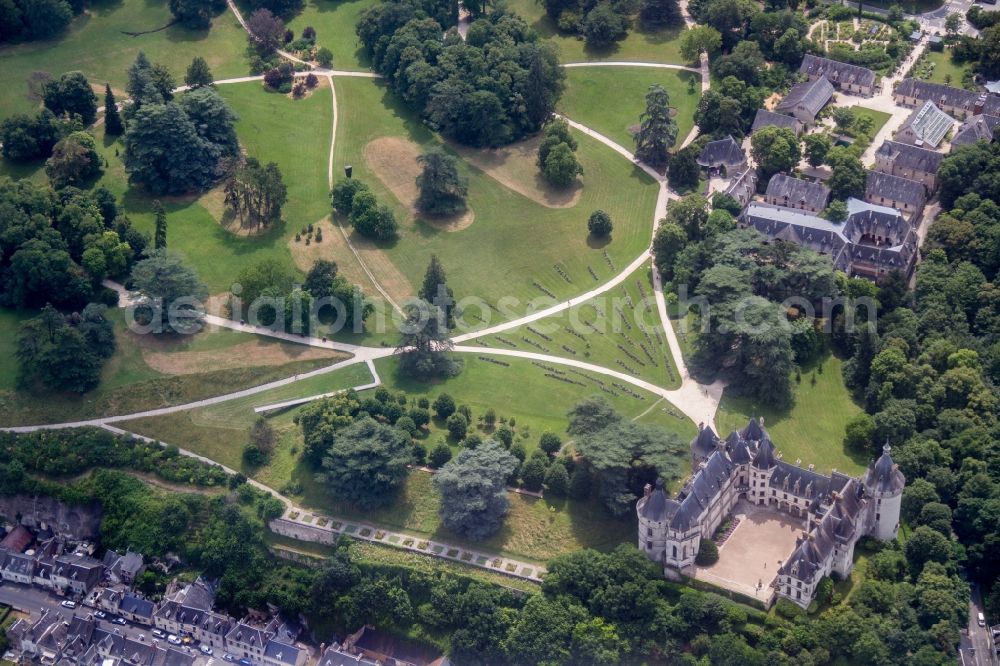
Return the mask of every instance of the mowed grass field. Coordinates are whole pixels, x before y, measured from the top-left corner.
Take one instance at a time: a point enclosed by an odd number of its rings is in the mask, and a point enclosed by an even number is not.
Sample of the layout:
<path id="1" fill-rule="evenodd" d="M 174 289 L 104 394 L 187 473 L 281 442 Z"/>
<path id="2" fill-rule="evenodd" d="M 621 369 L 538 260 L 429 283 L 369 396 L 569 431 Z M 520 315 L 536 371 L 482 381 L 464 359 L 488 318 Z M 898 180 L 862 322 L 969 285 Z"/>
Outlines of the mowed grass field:
<path id="1" fill-rule="evenodd" d="M 784 460 L 792 462 L 799 458 L 803 465 L 814 464 L 819 471 L 826 473 L 833 469 L 850 474 L 862 473 L 868 463 L 865 455 L 846 449 L 843 442 L 845 424 L 862 410 L 852 399 L 843 383 L 842 374 L 842 361 L 829 354 L 821 363 L 802 368 L 800 384 L 793 383 L 795 400 L 791 409 L 781 410 L 763 408 L 747 399 L 724 395 L 716 420 L 720 436 L 725 437 L 731 430 L 745 427 L 750 417 L 764 416 L 765 425 Z"/>
<path id="2" fill-rule="evenodd" d="M 0 352 L 5 352 L 0 363 L 0 425 L 24 425 L 60 422 L 122 414 L 185 403 L 250 387 L 336 362 L 346 355 L 222 329 L 208 328 L 195 335 L 166 338 L 134 334 L 126 330 L 124 315 L 119 311 L 109 312 L 116 325 L 116 352 L 104 365 L 100 386 L 84 395 L 16 390 L 17 364 L 15 354 L 18 323 L 34 314 L 0 310 Z"/>
<path id="3" fill-rule="evenodd" d="M 591 363 L 629 374 L 668 389 L 679 388 L 680 377 L 668 346 L 654 301 L 650 268 L 645 265 L 632 274 L 620 285 L 591 300 L 565 311 L 512 330 L 479 339 L 491 347 L 544 353 Z M 622 391 L 611 386 L 611 379 L 607 381 L 611 390 Z"/>
<path id="4" fill-rule="evenodd" d="M 964 73 L 972 69 L 969 63 L 958 64 L 953 61 L 950 49 L 939 52 L 928 50 L 924 53 L 923 58 L 930 62 L 934 63 L 934 67 L 928 80 L 932 82 L 950 85 L 961 89 Z"/>
<path id="5" fill-rule="evenodd" d="M 287 23 L 288 27 L 294 31 L 297 38 L 301 36 L 303 28 L 311 25 L 316 31 L 316 46 L 329 48 L 333 54 L 333 68 L 339 70 L 370 70 L 370 62 L 355 33 L 355 27 L 362 11 L 375 4 L 377 0 L 306 0 L 303 10 Z"/>
<path id="6" fill-rule="evenodd" d="M 559 47 L 561 62 L 575 62 L 605 60 L 612 60 L 650 62 L 687 65 L 679 50 L 679 36 L 682 29 L 675 28 L 654 32 L 647 32 L 632 26 L 626 39 L 606 49 L 594 49 L 587 46 L 582 38 L 559 31 L 554 22 L 547 15 L 543 4 L 536 0 L 511 0 L 508 4 L 509 8 L 522 16 L 530 27 L 534 28 L 542 38 L 551 41 Z"/>
<path id="7" fill-rule="evenodd" d="M 595 283 L 587 267 L 603 280 L 613 275 L 648 246 L 657 189 L 652 179 L 605 145 L 577 133 L 580 146 L 577 154 L 585 170 L 579 199 L 569 207 L 550 207 L 515 191 L 466 162 L 459 165 L 469 182 L 468 204 L 476 216 L 472 225 L 459 231 L 445 231 L 419 220 L 402 224 L 398 242 L 366 249 L 362 254 L 377 276 L 395 282 L 386 286 L 404 295 L 415 293 L 432 254 L 439 256 L 457 298 L 478 297 L 493 305 L 506 296 L 517 300 L 508 310 L 514 314 L 524 312 L 527 301 L 543 298 L 565 298 L 584 291 Z M 365 148 L 373 141 L 395 136 L 422 147 L 435 144 L 434 136 L 399 104 L 382 83 L 365 79 L 343 78 L 335 81 L 339 112 L 338 131 L 333 164 L 338 177 L 344 165 L 354 165 L 354 177 L 370 184 L 381 202 L 392 205 L 400 222 L 408 219 L 409 211 L 366 163 Z M 586 230 L 586 220 L 597 207 L 606 210 L 615 221 L 615 233 L 611 244 L 593 243 Z M 530 154 L 506 166 L 515 179 L 535 184 L 537 169 Z M 484 318 L 494 322 L 512 315 L 486 309 Z"/>
<path id="8" fill-rule="evenodd" d="M 652 84 L 660 84 L 667 90 L 678 127 L 677 144 L 681 143 L 694 125 L 694 117 L 701 95 L 700 75 L 687 71 L 637 67 L 596 66 L 567 69 L 566 89 L 558 105 L 558 111 L 571 119 L 595 130 L 612 139 L 630 151 L 634 150 L 633 130 L 638 127 L 640 114 L 645 111 L 645 95 Z"/>
<path id="9" fill-rule="evenodd" d="M 247 75 L 248 67 L 245 57 L 246 35 L 231 12 L 227 11 L 214 18 L 210 30 L 194 31 L 175 25 L 160 31 L 133 37 L 123 33 L 157 30 L 172 21 L 167 0 L 97 0 L 85 13 L 75 19 L 65 34 L 52 40 L 0 47 L 0 88 L 4 91 L 0 99 L 0 119 L 21 112 L 29 112 L 40 104 L 29 97 L 28 78 L 35 72 L 47 72 L 56 78 L 65 71 L 82 70 L 92 84 L 101 88 L 109 81 L 116 91 L 124 88 L 128 68 L 141 49 L 152 62 L 166 64 L 180 85 L 187 67 L 196 55 L 206 59 L 215 77 L 220 79 Z"/>

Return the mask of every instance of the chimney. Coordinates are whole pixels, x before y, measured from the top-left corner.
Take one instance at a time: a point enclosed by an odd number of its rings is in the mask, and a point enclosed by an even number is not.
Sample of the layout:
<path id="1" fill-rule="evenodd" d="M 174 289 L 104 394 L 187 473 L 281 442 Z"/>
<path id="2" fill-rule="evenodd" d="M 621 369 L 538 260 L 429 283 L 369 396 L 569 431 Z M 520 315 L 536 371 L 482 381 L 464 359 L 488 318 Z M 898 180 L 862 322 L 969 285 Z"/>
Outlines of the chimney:
<path id="1" fill-rule="evenodd" d="M 698 425 L 699 432 L 703 431 L 705 427 L 704 422 L 699 422 Z"/>
<path id="2" fill-rule="evenodd" d="M 652 486 L 650 483 L 646 483 L 644 487 L 644 497 L 649 497 L 651 494 L 652 490 Z"/>

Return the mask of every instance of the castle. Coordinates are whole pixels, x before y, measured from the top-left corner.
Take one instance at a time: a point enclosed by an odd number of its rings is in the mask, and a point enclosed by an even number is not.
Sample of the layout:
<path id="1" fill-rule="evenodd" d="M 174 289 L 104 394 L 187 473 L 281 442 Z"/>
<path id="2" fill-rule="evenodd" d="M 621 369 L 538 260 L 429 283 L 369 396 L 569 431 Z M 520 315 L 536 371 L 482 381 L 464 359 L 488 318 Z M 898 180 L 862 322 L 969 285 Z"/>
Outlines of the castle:
<path id="1" fill-rule="evenodd" d="M 889 445 L 860 479 L 835 471 L 828 475 L 781 460 L 761 420 L 752 419 L 744 429 L 733 432 L 723 441 L 709 427 L 701 425 L 691 447 L 694 474 L 675 499 L 669 499 L 659 479 L 654 487 L 647 486 L 645 496 L 638 500 L 638 547 L 653 561 L 662 563 L 667 574 L 693 567 L 702 539 L 710 539 L 739 500 L 779 510 L 803 521 L 803 534 L 770 583 L 776 594 L 805 608 L 810 604 L 820 579 L 833 573 L 845 578 L 852 571 L 854 547 L 861 536 L 869 535 L 881 540 L 892 540 L 897 534 L 905 478 L 891 459 Z"/>

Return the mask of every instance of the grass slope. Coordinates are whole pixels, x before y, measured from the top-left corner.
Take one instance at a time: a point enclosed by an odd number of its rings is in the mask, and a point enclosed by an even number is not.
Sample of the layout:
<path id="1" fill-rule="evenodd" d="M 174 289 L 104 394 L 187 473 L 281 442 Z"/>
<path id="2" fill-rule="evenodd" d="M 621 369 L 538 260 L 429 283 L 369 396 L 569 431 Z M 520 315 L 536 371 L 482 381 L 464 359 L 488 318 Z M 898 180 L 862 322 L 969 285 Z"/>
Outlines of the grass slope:
<path id="1" fill-rule="evenodd" d="M 483 338 L 480 343 L 497 348 L 510 348 L 576 359 L 624 372 L 666 388 L 679 388 L 680 379 L 656 311 L 649 266 L 643 266 L 627 278 L 623 284 L 587 302 L 563 312 L 519 328 Z"/>
<path id="2" fill-rule="evenodd" d="M 795 397 L 793 407 L 785 410 L 762 408 L 747 399 L 724 395 L 716 420 L 721 436 L 727 435 L 731 430 L 744 427 L 751 417 L 764 416 L 765 424 L 777 448 L 790 463 L 800 458 L 803 465 L 814 464 L 819 471 L 828 472 L 834 468 L 847 474 L 857 474 L 864 470 L 868 462 L 864 454 L 847 450 L 843 443 L 845 424 L 861 410 L 848 393 L 842 378 L 842 361 L 830 354 L 817 365 L 803 368 L 801 384 L 793 384 Z"/>
<path id="3" fill-rule="evenodd" d="M 65 35 L 54 40 L 28 43 L 0 48 L 0 86 L 5 92 L 0 103 L 0 119 L 19 112 L 27 112 L 39 105 L 29 97 L 28 78 L 33 72 L 42 71 L 57 77 L 65 71 L 82 70 L 93 84 L 102 88 L 108 81 L 119 91 L 125 85 L 127 69 L 141 49 L 151 61 L 165 64 L 181 84 L 186 70 L 195 55 L 205 58 L 217 79 L 247 75 L 248 67 L 245 59 L 246 35 L 231 12 L 227 11 L 214 18 L 210 30 L 194 31 L 175 25 L 160 31 L 133 37 L 122 33 L 156 30 L 172 21 L 167 0 L 148 0 L 123 2 L 114 0 L 96 0 L 85 14 L 76 18 Z"/>
<path id="4" fill-rule="evenodd" d="M 560 32 L 553 21 L 547 17 L 543 4 L 535 0 L 511 0 L 508 4 L 509 8 L 524 17 L 528 24 L 537 31 L 542 38 L 551 41 L 559 47 L 561 62 L 613 60 L 666 63 L 667 64 L 687 64 L 679 53 L 679 39 L 680 29 L 671 29 L 655 32 L 647 32 L 633 27 L 626 39 L 606 49 L 594 49 L 587 46 L 582 38 Z"/>
<path id="5" fill-rule="evenodd" d="M 549 208 L 516 193 L 463 161 L 461 170 L 469 179 L 469 204 L 476 214 L 475 223 L 460 232 L 443 232 L 419 221 L 403 226 L 400 241 L 369 252 L 365 260 L 374 266 L 387 261 L 412 287 L 419 284 L 432 253 L 441 259 L 457 299 L 473 295 L 494 304 L 502 297 L 515 297 L 520 303 L 510 308 L 515 313 L 524 312 L 525 302 L 545 296 L 543 289 L 562 299 L 597 284 L 588 271 L 588 266 L 604 281 L 641 252 L 649 244 L 651 215 L 657 191 L 652 179 L 604 145 L 578 134 L 580 145 L 578 156 L 586 172 L 580 201 L 572 208 Z M 424 146 L 435 142 L 430 132 L 402 107 L 380 82 L 362 79 L 337 79 L 336 86 L 339 109 L 338 133 L 333 164 L 338 174 L 344 165 L 353 164 L 355 177 L 373 186 L 381 201 L 393 205 L 400 220 L 405 220 L 405 209 L 366 166 L 362 153 L 365 146 L 378 137 L 399 136 Z M 585 221 L 595 208 L 603 208 L 615 219 L 614 241 L 605 247 L 588 244 Z M 525 163 L 526 178 L 534 178 L 535 166 Z M 512 316 L 485 311 L 495 321 Z"/>
<path id="6" fill-rule="evenodd" d="M 700 97 L 700 76 L 690 72 L 636 67 L 589 67 L 567 69 L 567 87 L 559 103 L 559 111 L 570 118 L 602 133 L 629 150 L 634 150 L 633 133 L 629 130 L 638 124 L 640 115 L 645 109 L 645 95 L 650 85 L 658 83 L 668 91 L 671 105 L 676 111 L 675 119 L 678 125 L 677 142 L 682 142 L 694 125 L 694 117 Z M 609 99 L 609 91 L 614 91 L 614 100 Z"/>

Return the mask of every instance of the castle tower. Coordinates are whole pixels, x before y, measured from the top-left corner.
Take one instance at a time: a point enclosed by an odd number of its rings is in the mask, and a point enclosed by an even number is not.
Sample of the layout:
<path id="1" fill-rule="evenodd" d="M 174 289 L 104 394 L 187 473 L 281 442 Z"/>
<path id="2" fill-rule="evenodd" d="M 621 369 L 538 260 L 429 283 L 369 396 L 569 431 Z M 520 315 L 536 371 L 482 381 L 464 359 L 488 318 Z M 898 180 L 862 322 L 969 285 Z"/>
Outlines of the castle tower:
<path id="1" fill-rule="evenodd" d="M 654 488 L 647 484 L 644 496 L 637 503 L 636 507 L 638 519 L 638 548 L 652 560 L 658 562 L 663 562 L 666 545 L 667 532 L 670 515 L 668 508 L 669 501 L 664 488 L 663 480 L 658 477 Z"/>
<path id="2" fill-rule="evenodd" d="M 883 448 L 883 453 L 868 469 L 863 480 L 863 484 L 870 501 L 869 512 L 868 534 L 880 540 L 890 540 L 896 537 L 900 519 L 902 493 L 905 485 L 905 477 L 891 458 L 890 453 L 891 448 L 887 443 Z"/>

